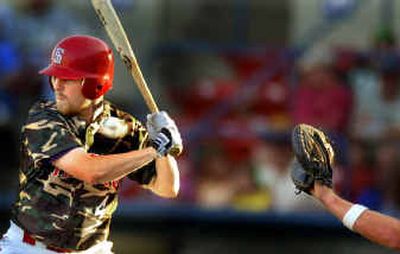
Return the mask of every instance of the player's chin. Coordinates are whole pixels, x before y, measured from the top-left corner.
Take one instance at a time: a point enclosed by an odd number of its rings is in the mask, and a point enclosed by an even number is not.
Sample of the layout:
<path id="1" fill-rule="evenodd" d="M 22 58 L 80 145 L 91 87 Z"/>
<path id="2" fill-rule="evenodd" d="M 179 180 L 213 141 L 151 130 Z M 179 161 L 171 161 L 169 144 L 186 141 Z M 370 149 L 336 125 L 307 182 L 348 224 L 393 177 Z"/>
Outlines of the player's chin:
<path id="1" fill-rule="evenodd" d="M 74 115 L 69 106 L 66 102 L 61 101 L 57 101 L 56 106 L 58 111 L 62 114 L 68 116 Z"/>

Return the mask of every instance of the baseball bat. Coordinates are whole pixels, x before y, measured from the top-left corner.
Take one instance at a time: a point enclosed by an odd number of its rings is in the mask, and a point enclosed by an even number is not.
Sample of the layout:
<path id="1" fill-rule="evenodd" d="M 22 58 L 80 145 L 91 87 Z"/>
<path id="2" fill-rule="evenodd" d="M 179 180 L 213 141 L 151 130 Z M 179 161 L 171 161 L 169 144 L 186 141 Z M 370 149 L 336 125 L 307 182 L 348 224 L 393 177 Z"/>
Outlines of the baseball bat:
<path id="1" fill-rule="evenodd" d="M 119 54 L 122 60 L 128 69 L 148 107 L 151 112 L 154 113 L 159 111 L 158 107 L 151 93 L 145 80 L 128 38 L 120 20 L 112 4 L 111 0 L 91 0 L 93 6 L 97 15 L 111 40 L 116 50 Z M 182 148 L 178 147 L 174 147 L 171 151 L 171 154 L 176 155 L 180 154 Z"/>
<path id="2" fill-rule="evenodd" d="M 142 73 L 132 48 L 125 31 L 115 10 L 110 0 L 92 0 L 92 4 L 99 18 L 112 42 L 116 50 L 119 54 L 122 60 L 130 72 L 142 95 L 149 109 L 153 113 L 159 111 L 154 99 L 150 91 Z"/>

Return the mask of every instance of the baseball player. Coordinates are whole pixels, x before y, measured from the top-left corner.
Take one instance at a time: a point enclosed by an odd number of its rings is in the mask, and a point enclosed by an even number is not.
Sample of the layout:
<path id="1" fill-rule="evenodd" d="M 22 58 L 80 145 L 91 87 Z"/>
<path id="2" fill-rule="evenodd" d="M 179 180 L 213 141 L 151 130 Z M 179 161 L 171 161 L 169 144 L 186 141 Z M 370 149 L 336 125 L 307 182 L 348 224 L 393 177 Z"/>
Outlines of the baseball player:
<path id="1" fill-rule="evenodd" d="M 182 148 L 181 136 L 175 123 L 166 112 L 155 113 L 147 116 L 146 128 L 134 117 L 118 108 L 102 97 L 112 88 L 114 68 L 114 59 L 112 51 L 106 43 L 95 37 L 83 35 L 75 35 L 62 39 L 52 51 L 51 63 L 39 73 L 47 75 L 55 95 L 55 101 L 38 101 L 30 110 L 25 124 L 22 129 L 21 158 L 19 177 L 19 194 L 12 208 L 11 225 L 6 233 L 0 241 L 0 254 L 69 253 L 112 253 L 112 244 L 108 239 L 112 215 L 116 208 L 119 184 L 124 177 L 135 181 L 145 188 L 162 197 L 172 198 L 177 196 L 179 188 L 179 173 L 175 158 L 169 154 L 172 147 Z"/>
<path id="2" fill-rule="evenodd" d="M 303 191 L 311 195 L 321 202 L 327 210 L 343 222 L 345 226 L 372 241 L 390 248 L 400 250 L 400 221 L 394 218 L 369 209 L 363 205 L 351 203 L 337 195 L 332 188 L 332 167 L 334 156 L 334 151 L 329 140 L 322 131 L 308 125 L 300 124 L 294 128 L 292 139 L 293 148 L 296 158 L 291 169 L 291 174 L 294 184 L 299 191 Z"/>

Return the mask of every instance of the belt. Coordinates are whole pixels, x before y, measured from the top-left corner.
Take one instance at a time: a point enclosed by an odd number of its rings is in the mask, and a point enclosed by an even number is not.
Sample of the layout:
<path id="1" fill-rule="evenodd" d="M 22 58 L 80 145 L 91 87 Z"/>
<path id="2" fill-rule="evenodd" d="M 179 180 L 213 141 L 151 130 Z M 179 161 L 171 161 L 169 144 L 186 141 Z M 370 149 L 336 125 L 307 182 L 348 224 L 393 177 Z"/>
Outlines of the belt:
<path id="1" fill-rule="evenodd" d="M 72 250 L 68 249 L 61 248 L 54 246 L 49 245 L 45 246 L 46 249 L 59 253 L 69 253 L 73 252 Z M 36 240 L 30 235 L 25 231 L 23 233 L 23 242 L 34 246 L 35 244 L 36 246 Z"/>

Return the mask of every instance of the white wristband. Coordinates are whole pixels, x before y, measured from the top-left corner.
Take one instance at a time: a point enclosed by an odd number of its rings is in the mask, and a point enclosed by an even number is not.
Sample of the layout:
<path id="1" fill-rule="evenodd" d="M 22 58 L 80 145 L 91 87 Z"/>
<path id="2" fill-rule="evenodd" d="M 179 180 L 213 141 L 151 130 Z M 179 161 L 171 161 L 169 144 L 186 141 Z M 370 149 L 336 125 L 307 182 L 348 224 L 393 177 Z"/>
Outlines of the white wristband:
<path id="1" fill-rule="evenodd" d="M 353 230 L 353 227 L 355 223 L 359 217 L 364 211 L 368 209 L 367 207 L 358 204 L 354 204 L 346 213 L 343 218 L 342 221 L 345 226 L 351 230 Z"/>

